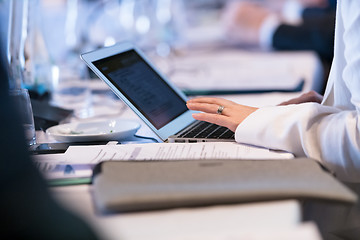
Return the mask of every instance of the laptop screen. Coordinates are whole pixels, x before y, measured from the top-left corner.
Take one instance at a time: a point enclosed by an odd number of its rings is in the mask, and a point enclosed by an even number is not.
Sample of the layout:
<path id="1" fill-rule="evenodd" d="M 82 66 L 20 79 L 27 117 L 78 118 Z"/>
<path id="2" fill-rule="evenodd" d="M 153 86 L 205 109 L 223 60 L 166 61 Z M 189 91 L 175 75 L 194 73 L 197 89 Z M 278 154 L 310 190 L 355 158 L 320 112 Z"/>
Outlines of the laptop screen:
<path id="1" fill-rule="evenodd" d="M 108 79 L 158 130 L 188 110 L 185 101 L 155 72 L 133 49 L 125 52 L 92 62 Z"/>

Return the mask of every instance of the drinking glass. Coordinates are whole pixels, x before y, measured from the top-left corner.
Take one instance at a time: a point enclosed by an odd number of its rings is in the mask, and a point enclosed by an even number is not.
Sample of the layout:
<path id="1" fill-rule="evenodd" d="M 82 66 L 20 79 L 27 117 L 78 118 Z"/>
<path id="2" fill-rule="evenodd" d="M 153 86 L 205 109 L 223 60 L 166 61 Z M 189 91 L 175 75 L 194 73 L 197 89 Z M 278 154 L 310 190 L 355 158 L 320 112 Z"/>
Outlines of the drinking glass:
<path id="1" fill-rule="evenodd" d="M 53 69 L 52 90 L 52 94 L 51 103 L 52 105 L 71 110 L 74 110 L 74 116 L 78 118 L 88 118 L 93 116 L 92 100 L 92 96 L 90 86 L 89 88 L 90 81 L 88 78 L 84 78 L 80 76 L 78 69 L 73 69 L 67 66 L 54 66 Z"/>
<path id="2" fill-rule="evenodd" d="M 29 146 L 35 144 L 36 142 L 36 137 L 34 121 L 32 108 L 30 99 L 29 94 L 27 89 L 16 89 L 12 90 L 9 90 L 9 95 L 12 101 L 15 105 L 20 115 L 20 118 L 22 126 L 23 126 L 25 135 L 26 141 Z"/>

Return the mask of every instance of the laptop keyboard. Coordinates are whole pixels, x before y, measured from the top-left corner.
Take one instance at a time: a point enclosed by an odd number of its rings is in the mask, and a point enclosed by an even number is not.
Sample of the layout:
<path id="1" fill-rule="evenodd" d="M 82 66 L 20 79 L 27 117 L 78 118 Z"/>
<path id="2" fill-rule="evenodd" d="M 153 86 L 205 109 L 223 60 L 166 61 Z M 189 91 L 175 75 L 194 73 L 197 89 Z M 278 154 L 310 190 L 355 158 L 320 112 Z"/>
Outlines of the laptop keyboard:
<path id="1" fill-rule="evenodd" d="M 179 135 L 180 138 L 198 138 L 217 139 L 234 139 L 234 132 L 225 127 L 224 127 L 214 124 L 206 122 L 201 122 L 201 121 L 197 123 L 197 124 L 187 131 L 184 132 Z"/>

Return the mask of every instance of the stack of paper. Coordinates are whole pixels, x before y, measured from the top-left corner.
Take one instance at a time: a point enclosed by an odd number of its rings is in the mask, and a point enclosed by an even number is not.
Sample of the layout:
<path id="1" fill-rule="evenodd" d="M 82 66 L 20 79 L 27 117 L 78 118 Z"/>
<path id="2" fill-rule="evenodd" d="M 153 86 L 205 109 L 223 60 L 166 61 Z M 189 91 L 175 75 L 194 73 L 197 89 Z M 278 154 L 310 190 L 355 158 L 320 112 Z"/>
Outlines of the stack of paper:
<path id="1" fill-rule="evenodd" d="M 279 159 L 291 159 L 294 157 L 292 154 L 283 152 L 276 152 L 268 149 L 255 147 L 231 142 L 209 142 L 205 143 L 194 143 L 190 144 L 176 143 L 160 143 L 138 144 L 116 145 L 80 146 L 72 146 L 62 155 L 40 155 L 35 158 L 36 163 L 42 171 L 47 179 L 54 180 L 66 179 L 71 181 L 61 182 L 58 184 L 77 183 L 83 183 L 85 178 L 85 182 L 89 182 L 92 174 L 93 167 L 98 163 L 104 161 L 118 161 L 157 160 L 172 161 L 170 160 L 221 159 L 254 159 L 258 160 Z"/>

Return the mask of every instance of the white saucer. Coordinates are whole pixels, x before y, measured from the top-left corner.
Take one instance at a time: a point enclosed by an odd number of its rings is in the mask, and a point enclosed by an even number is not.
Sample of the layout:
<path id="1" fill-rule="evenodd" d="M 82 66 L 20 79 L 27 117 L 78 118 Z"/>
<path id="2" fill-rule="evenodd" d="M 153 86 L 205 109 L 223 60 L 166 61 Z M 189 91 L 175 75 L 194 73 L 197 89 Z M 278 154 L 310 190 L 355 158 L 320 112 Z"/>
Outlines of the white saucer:
<path id="1" fill-rule="evenodd" d="M 99 141 L 118 140 L 122 140 L 127 138 L 133 136 L 140 127 L 140 124 L 136 122 L 128 120 L 114 119 L 105 121 L 89 122 L 85 122 L 71 123 L 54 126 L 47 129 L 46 133 L 52 136 L 55 140 L 63 142 L 78 142 Z"/>

